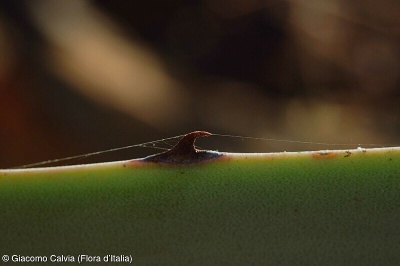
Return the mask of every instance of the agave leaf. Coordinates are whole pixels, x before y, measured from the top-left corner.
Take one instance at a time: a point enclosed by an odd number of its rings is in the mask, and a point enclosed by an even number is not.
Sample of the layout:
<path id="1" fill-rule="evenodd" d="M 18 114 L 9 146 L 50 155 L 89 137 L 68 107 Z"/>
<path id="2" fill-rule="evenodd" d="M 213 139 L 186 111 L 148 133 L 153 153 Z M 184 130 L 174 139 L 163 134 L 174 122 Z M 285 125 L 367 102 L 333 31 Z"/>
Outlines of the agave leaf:
<path id="1" fill-rule="evenodd" d="M 194 139 L 202 134 L 196 132 L 188 135 L 171 151 L 144 159 L 96 164 L 17 170 L 0 170 L 0 244 L 3 254 L 40 255 L 72 255 L 76 261 L 79 254 L 95 255 L 103 259 L 105 255 L 131 255 L 135 264 L 142 265 L 238 265 L 257 264 L 276 265 L 280 264 L 301 265 L 396 265 L 400 260 L 400 147 L 392 148 L 250 154 L 220 153 L 196 150 L 193 146 Z"/>

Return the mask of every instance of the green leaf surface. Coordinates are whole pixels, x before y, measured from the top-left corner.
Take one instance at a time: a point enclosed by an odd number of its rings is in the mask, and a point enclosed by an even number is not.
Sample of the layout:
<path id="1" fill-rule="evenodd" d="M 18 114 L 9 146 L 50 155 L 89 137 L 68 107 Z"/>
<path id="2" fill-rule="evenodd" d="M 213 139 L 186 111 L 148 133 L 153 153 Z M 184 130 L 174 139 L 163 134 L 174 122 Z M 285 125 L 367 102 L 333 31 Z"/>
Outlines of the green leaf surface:
<path id="1" fill-rule="evenodd" d="M 194 163 L 176 164 L 155 163 L 137 160 L 87 165 L 19 170 L 0 170 L 0 246 L 3 254 L 37 255 L 48 256 L 52 254 L 77 256 L 81 254 L 101 256 L 110 255 L 131 255 L 135 265 L 354 265 L 397 265 L 400 259 L 400 148 L 383 148 L 315 152 L 256 154 L 224 154 L 220 157 Z"/>

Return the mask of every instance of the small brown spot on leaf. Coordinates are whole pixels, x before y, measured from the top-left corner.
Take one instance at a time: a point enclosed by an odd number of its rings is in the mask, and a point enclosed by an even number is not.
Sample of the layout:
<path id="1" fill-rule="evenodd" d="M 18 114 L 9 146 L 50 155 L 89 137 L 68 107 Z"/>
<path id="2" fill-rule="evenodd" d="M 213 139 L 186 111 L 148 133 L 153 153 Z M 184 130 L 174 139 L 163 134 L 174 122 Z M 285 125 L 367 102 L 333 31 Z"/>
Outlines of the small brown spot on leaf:
<path id="1" fill-rule="evenodd" d="M 337 156 L 338 155 L 334 152 L 328 151 L 320 151 L 316 152 L 313 152 L 312 157 L 317 159 L 324 158 L 328 159 L 329 158 L 333 158 Z"/>
<path id="2" fill-rule="evenodd" d="M 345 151 L 345 153 L 344 157 L 349 157 L 352 153 L 349 151 Z"/>

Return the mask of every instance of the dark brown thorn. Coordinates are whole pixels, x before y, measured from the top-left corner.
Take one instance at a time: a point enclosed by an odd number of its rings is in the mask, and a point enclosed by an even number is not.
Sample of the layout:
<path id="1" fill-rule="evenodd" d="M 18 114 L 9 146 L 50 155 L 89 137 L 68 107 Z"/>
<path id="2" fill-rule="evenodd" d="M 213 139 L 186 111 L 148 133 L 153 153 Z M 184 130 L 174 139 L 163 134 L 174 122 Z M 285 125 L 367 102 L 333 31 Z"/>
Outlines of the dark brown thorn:
<path id="1" fill-rule="evenodd" d="M 143 160 L 147 162 L 162 163 L 172 163 L 176 164 L 183 163 L 193 163 L 217 157 L 218 157 L 222 154 L 216 152 L 210 151 L 200 150 L 196 149 L 194 144 L 196 139 L 199 137 L 212 135 L 211 133 L 203 131 L 196 131 L 185 135 L 174 147 L 169 150 L 165 152 L 144 158 Z"/>
<path id="2" fill-rule="evenodd" d="M 185 135 L 175 146 L 168 151 L 171 154 L 181 155 L 190 154 L 196 153 L 197 149 L 196 149 L 194 144 L 197 137 L 205 136 L 209 136 L 213 134 L 203 131 L 195 131 Z"/>

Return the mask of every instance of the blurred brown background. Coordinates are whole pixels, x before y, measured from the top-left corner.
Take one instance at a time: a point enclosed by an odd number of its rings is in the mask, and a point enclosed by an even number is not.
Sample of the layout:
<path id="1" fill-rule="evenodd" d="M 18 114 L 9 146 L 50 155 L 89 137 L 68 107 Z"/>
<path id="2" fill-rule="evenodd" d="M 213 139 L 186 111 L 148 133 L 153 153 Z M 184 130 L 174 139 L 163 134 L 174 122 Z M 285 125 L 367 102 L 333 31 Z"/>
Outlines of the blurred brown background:
<path id="1" fill-rule="evenodd" d="M 277 1 L 272 0 L 134 1 L 87 1 L 79 0 L 57 1 L 49 0 L 27 1 L 10 1 L 0 1 L 0 168 L 9 167 L 149 141 L 197 130 L 206 130 L 210 132 L 258 137 L 352 143 L 378 143 L 399 144 L 400 121 L 399 117 L 400 83 L 400 1 L 345 0 Z M 201 147 L 227 151 L 258 152 L 333 148 L 288 143 L 219 138 L 214 137 L 198 141 Z M 89 158 L 85 162 L 126 159 L 148 155 L 157 151 L 138 148 Z"/>

